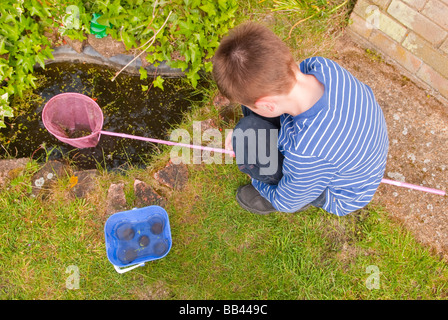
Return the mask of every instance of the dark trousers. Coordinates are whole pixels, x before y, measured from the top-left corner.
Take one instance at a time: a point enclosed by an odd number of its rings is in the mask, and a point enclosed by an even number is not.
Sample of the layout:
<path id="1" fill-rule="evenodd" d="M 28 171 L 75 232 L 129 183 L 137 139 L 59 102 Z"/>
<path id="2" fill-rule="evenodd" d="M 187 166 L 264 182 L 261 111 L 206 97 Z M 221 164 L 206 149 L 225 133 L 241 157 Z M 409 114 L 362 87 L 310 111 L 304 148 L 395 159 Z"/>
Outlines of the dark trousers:
<path id="1" fill-rule="evenodd" d="M 252 178 L 268 184 L 275 185 L 280 181 L 283 175 L 282 170 L 284 157 L 277 147 L 278 136 L 281 126 L 280 117 L 271 118 L 263 117 L 253 112 L 248 108 L 242 105 L 242 110 L 244 117 L 240 119 L 234 129 L 232 142 L 237 164 L 240 171 L 247 174 Z M 310 204 L 317 207 L 322 207 L 325 202 L 325 193 L 322 193 L 319 197 Z"/>

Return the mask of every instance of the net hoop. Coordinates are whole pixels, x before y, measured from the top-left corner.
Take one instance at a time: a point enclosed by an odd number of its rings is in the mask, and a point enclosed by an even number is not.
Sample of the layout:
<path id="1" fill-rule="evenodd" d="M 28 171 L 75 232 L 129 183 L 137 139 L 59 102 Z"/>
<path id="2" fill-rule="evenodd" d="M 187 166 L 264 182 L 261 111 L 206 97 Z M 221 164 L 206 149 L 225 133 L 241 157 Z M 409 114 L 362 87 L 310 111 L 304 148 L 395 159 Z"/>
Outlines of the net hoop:
<path id="1" fill-rule="evenodd" d="M 42 112 L 42 120 L 45 127 L 49 132 L 59 140 L 63 142 L 78 148 L 84 148 L 96 146 L 100 138 L 100 132 L 102 128 L 104 119 L 101 109 L 97 103 L 91 98 L 83 94 L 71 92 L 59 94 L 51 98 L 45 105 Z M 75 138 L 71 138 L 64 132 L 63 128 L 74 130 L 81 127 L 92 132 L 88 135 Z"/>

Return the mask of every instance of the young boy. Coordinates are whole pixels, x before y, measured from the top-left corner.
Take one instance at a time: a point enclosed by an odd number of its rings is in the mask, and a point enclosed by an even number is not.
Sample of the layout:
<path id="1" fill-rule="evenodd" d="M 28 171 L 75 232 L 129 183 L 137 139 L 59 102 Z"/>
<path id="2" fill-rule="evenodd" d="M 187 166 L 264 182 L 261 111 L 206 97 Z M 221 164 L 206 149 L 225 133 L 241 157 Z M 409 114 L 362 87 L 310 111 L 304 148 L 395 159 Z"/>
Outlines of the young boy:
<path id="1" fill-rule="evenodd" d="M 244 117 L 240 120 L 233 131 L 226 139 L 226 148 L 234 150 L 239 169 L 252 177 L 252 183 L 239 188 L 236 197 L 239 204 L 245 209 L 257 214 L 266 214 L 277 211 L 286 212 L 302 211 L 310 205 L 322 208 L 328 212 L 342 216 L 365 206 L 370 202 L 384 174 L 388 149 L 388 140 L 386 123 L 381 109 L 375 100 L 372 90 L 335 62 L 321 57 L 313 57 L 296 64 L 287 46 L 269 29 L 257 23 L 249 22 L 236 27 L 221 42 L 213 59 L 213 75 L 221 93 L 231 101 L 242 104 Z M 275 164 L 278 168 L 265 175 L 262 170 L 268 165 L 261 158 L 262 150 L 268 150 L 274 140 L 278 148 Z M 249 141 L 248 129 L 256 132 L 256 140 Z"/>

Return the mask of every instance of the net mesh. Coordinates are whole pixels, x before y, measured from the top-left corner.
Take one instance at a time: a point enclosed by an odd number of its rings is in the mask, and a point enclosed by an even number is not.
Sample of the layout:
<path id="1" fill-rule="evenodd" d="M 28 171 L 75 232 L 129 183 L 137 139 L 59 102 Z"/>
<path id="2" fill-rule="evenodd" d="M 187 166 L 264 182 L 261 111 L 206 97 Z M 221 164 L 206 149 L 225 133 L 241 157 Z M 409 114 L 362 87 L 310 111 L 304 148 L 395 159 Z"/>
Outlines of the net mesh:
<path id="1" fill-rule="evenodd" d="M 78 93 L 62 93 L 51 98 L 46 104 L 42 112 L 42 117 L 43 123 L 47 130 L 59 140 L 78 148 L 82 148 L 95 147 L 98 143 L 100 138 L 100 134 L 103 124 L 103 115 L 101 110 L 97 103 L 89 97 Z"/>

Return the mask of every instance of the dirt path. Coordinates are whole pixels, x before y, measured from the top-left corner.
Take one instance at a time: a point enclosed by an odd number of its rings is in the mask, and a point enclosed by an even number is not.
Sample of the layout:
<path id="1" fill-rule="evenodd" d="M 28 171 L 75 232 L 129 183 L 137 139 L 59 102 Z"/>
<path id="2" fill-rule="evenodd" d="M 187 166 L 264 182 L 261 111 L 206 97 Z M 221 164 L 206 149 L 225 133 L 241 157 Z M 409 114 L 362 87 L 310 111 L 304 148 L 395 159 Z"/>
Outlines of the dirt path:
<path id="1" fill-rule="evenodd" d="M 387 121 L 390 143 L 389 156 L 385 178 L 438 189 L 447 190 L 448 178 L 448 105 L 442 103 L 404 76 L 394 67 L 381 60 L 376 56 L 367 54 L 365 50 L 357 46 L 348 36 L 344 36 L 338 42 L 335 48 L 337 53 L 335 60 L 351 72 L 359 79 L 370 86 L 383 110 Z M 382 205 L 393 219 L 403 224 L 422 243 L 428 246 L 436 253 L 448 260 L 448 217 L 446 197 L 389 185 L 381 184 L 372 202 Z"/>

